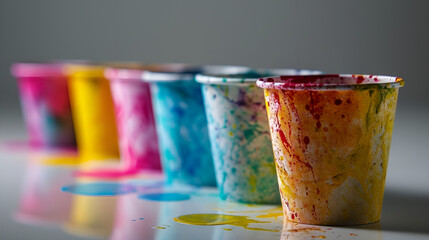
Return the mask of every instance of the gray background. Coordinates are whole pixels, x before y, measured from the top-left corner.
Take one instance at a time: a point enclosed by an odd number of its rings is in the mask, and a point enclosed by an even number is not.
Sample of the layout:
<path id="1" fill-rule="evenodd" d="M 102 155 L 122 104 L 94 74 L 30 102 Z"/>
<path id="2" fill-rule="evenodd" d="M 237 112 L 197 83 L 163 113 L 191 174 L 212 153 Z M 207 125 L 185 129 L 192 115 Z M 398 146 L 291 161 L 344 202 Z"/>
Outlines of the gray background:
<path id="1" fill-rule="evenodd" d="M 73 1 L 51 0 L 26 1 L 18 0 L 0 0 L 0 109 L 18 107 L 16 86 L 8 71 L 11 62 L 23 60 L 78 59 L 103 60 L 132 60 L 148 62 L 180 62 L 210 64 L 225 64 L 248 65 L 256 67 L 279 67 L 316 69 L 331 73 L 361 73 L 394 75 L 403 77 L 407 85 L 401 92 L 400 104 L 423 105 L 428 102 L 424 92 L 429 85 L 426 72 L 429 64 L 429 1 L 345 1 L 339 0 L 309 1 L 260 1 L 252 0 L 242 1 L 220 0 L 211 1 L 191 0 L 126 1 L 108 0 Z"/>
<path id="2" fill-rule="evenodd" d="M 428 80 L 429 58 L 429 1 L 403 1 L 397 0 L 375 1 L 353 1 L 335 0 L 313 1 L 302 0 L 286 1 L 184 0 L 133 1 L 117 0 L 75 0 L 71 1 L 53 0 L 24 1 L 20 0 L 0 0 L 0 140 L 24 139 L 25 135 L 15 81 L 10 75 L 9 68 L 12 62 L 26 60 L 81 59 L 108 61 L 179 62 L 201 64 L 223 64 L 246 65 L 254 67 L 276 67 L 317 69 L 330 73 L 347 73 L 380 74 L 399 76 L 405 79 L 406 85 L 400 92 L 386 187 L 386 200 L 383 221 L 387 229 L 422 232 L 429 232 L 427 222 L 429 194 L 429 133 Z M 13 205 L 16 197 L 1 198 L 3 208 Z M 0 183 L 4 183 L 13 172 L 2 171 Z M 413 209 L 404 208 L 403 202 L 413 207 Z"/>

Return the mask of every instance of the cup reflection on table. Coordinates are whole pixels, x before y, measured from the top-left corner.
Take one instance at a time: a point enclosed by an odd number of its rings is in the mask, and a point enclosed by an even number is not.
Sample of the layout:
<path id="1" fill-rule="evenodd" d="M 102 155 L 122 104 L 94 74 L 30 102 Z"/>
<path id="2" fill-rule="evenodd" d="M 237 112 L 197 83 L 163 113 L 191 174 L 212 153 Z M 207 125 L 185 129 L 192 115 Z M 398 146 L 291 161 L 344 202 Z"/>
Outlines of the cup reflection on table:
<path id="1" fill-rule="evenodd" d="M 69 221 L 63 225 L 65 231 L 74 235 L 89 237 L 100 237 L 105 238 L 109 237 L 112 231 L 115 215 L 115 211 L 117 199 L 114 197 L 98 197 L 78 195 L 74 195 L 73 198 L 72 210 Z M 78 182 L 84 182 L 86 183 L 93 181 L 89 179 L 79 179 Z"/>
<path id="2" fill-rule="evenodd" d="M 158 215 L 160 204 L 159 202 L 150 202 L 150 203 L 140 200 L 134 193 L 129 195 L 125 195 L 118 197 L 118 200 L 115 217 L 114 226 L 110 240 L 120 240 L 125 239 L 129 240 L 146 239 L 154 239 L 156 231 L 155 227 L 157 223 Z"/>
<path id="3" fill-rule="evenodd" d="M 62 186 L 73 181 L 73 172 L 76 168 L 72 165 L 48 165 L 44 163 L 44 160 L 48 159 L 50 155 L 45 155 L 42 157 L 33 155 L 28 159 L 24 182 L 20 199 L 18 211 L 15 215 L 16 221 L 32 224 L 60 224 L 69 219 L 72 200 L 72 196 L 71 195 L 60 190 Z"/>
<path id="4" fill-rule="evenodd" d="M 355 239 L 353 240 L 362 239 L 367 239 L 382 240 L 383 238 L 381 228 L 381 222 L 370 224 L 354 226 L 344 226 L 340 227 L 324 226 L 301 224 L 294 223 L 286 220 L 284 220 L 283 224 L 283 228 L 281 234 L 281 240 L 316 239 Z"/>

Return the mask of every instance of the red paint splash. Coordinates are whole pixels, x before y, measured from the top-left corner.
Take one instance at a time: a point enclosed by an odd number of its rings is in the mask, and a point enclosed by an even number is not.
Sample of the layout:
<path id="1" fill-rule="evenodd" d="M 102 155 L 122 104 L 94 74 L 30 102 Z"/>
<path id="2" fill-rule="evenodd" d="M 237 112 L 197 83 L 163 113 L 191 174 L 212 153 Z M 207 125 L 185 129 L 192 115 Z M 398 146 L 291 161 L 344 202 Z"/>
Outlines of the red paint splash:
<path id="1" fill-rule="evenodd" d="M 296 84 L 309 84 L 314 83 L 319 80 L 321 79 L 328 78 L 337 78 L 341 76 L 337 74 L 327 74 L 325 75 L 314 75 L 304 76 L 300 75 L 288 76 L 280 76 L 280 80 L 284 81 L 285 83 Z"/>
<path id="2" fill-rule="evenodd" d="M 309 144 L 310 140 L 308 136 L 305 136 L 304 138 L 304 142 L 307 146 Z"/>
<path id="3" fill-rule="evenodd" d="M 312 91 L 309 93 L 310 97 L 310 101 L 309 110 L 312 115 L 317 121 L 316 126 L 317 128 L 321 128 L 321 124 L 320 120 L 322 112 L 322 107 L 316 107 L 316 106 L 319 101 L 319 96 L 314 92 Z"/>
<path id="4" fill-rule="evenodd" d="M 336 99 L 334 103 L 336 104 L 334 105 L 341 105 L 342 104 L 342 100 L 340 99 Z"/>
<path id="5" fill-rule="evenodd" d="M 314 216 L 315 214 L 316 220 L 318 218 L 317 215 L 315 208 L 315 205 L 312 205 Z"/>

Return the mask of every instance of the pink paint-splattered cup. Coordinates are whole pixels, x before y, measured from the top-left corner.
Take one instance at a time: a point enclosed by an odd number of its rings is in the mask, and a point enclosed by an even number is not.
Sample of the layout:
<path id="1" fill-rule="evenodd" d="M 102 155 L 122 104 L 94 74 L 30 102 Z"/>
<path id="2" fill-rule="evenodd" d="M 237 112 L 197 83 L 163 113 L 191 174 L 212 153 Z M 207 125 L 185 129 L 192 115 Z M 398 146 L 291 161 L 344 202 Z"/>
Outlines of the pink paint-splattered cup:
<path id="1" fill-rule="evenodd" d="M 64 73 L 62 64 L 50 63 L 15 63 L 11 68 L 12 75 L 17 79 L 21 103 L 27 129 L 29 141 L 32 146 L 53 147 L 72 147 L 76 146 L 73 124 L 71 115 L 67 82 L 67 78 Z"/>
<path id="2" fill-rule="evenodd" d="M 111 88 L 117 126 L 121 158 L 125 168 L 132 171 L 145 170 L 151 170 L 160 171 L 161 167 L 158 143 L 153 113 L 149 83 L 141 81 L 141 76 L 144 70 L 140 69 L 131 69 L 109 68 L 105 70 L 105 76 L 109 79 Z"/>

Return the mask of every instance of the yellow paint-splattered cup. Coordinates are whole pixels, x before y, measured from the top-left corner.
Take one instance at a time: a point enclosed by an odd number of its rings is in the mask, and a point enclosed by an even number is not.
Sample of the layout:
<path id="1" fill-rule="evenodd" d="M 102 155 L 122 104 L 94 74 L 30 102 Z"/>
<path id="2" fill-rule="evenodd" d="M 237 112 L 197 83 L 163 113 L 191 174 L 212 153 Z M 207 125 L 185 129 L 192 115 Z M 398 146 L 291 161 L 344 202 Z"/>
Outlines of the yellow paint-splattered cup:
<path id="1" fill-rule="evenodd" d="M 68 86 L 69 85 L 71 107 L 72 111 L 78 149 L 81 160 L 85 162 L 94 160 L 99 161 L 103 161 L 113 159 L 119 160 L 119 153 L 115 118 L 112 98 L 110 90 L 109 82 L 104 76 L 104 72 L 105 68 L 101 66 L 81 65 L 74 65 L 67 68 L 67 72 L 69 76 Z"/>
<path id="2" fill-rule="evenodd" d="M 293 222 L 326 225 L 343 225 L 366 224 L 379 221 L 381 213 L 386 172 L 399 87 L 403 86 L 403 80 L 395 77 L 364 75 L 316 75 L 312 76 L 285 76 L 259 79 L 257 85 L 264 89 L 277 172 L 285 219 Z"/>

